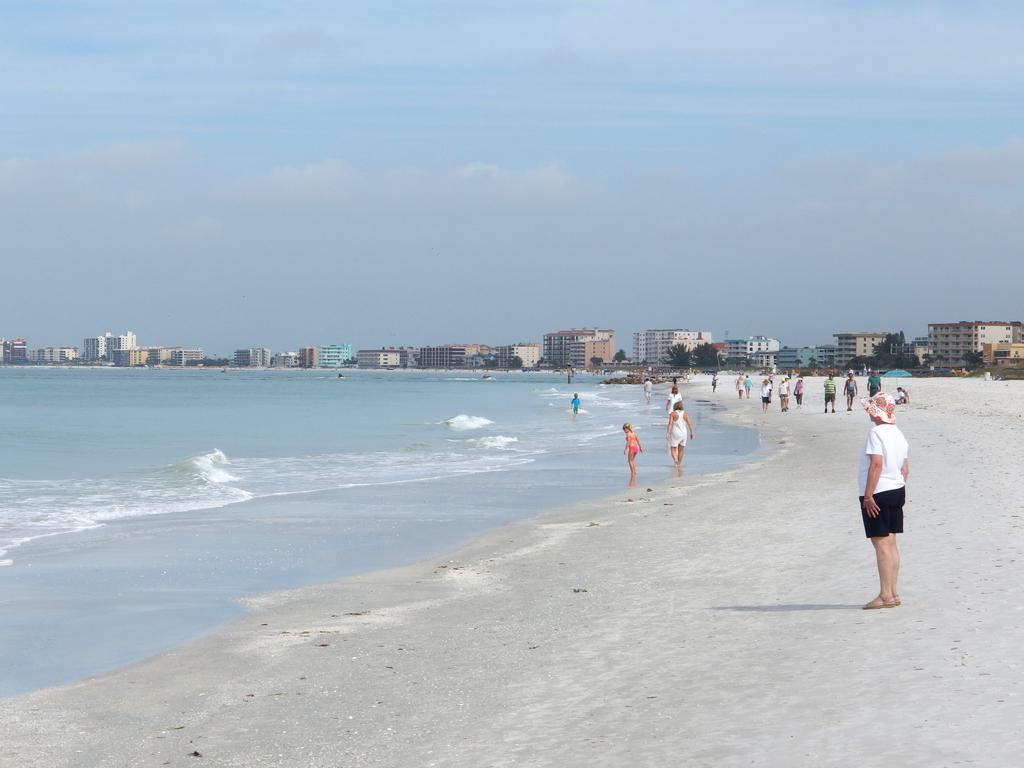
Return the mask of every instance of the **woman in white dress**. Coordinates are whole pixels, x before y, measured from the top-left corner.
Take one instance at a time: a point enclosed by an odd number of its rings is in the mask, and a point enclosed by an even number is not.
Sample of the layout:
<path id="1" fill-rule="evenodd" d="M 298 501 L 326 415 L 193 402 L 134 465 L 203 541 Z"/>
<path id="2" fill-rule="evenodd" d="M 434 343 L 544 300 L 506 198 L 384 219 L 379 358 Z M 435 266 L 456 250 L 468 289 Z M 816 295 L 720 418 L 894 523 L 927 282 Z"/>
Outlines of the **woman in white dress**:
<path id="1" fill-rule="evenodd" d="M 668 423 L 668 432 L 667 436 L 670 454 L 676 466 L 680 466 L 683 458 L 688 439 L 693 439 L 692 423 L 684 408 L 681 400 L 674 404 Z"/>

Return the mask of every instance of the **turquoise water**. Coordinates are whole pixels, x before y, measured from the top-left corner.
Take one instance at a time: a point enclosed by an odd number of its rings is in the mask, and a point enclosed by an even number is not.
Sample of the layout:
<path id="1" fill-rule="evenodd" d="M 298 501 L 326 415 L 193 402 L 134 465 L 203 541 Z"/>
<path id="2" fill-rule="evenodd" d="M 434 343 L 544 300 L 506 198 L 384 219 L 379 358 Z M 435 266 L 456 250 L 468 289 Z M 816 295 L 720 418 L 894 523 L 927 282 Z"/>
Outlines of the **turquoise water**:
<path id="1" fill-rule="evenodd" d="M 561 376 L 517 373 L 493 375 L 351 371 L 342 379 L 325 371 L 230 371 L 0 368 L 0 621 L 0 696 L 93 675 L 164 650 L 207 631 L 240 611 L 236 598 L 392 565 L 448 551 L 480 531 L 564 503 L 624 489 L 629 476 L 622 455 L 622 422 L 633 422 L 650 453 L 640 458 L 642 484 L 672 477 L 663 442 L 665 418 L 661 396 L 648 407 L 637 387 L 603 387 L 596 378 L 579 377 L 570 389 Z M 687 473 L 719 469 L 757 450 L 757 433 L 708 420 L 708 405 L 688 402 L 699 435 L 687 455 Z M 568 409 L 573 390 L 581 392 L 583 410 L 575 420 Z"/>

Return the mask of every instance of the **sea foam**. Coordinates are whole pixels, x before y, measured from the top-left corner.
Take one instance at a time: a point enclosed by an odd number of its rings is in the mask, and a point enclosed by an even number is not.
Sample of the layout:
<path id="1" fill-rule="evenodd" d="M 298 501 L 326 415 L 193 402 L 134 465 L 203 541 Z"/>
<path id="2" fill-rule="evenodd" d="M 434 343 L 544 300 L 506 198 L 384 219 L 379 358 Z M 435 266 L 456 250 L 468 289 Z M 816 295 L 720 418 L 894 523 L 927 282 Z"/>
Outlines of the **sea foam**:
<path id="1" fill-rule="evenodd" d="M 459 414 L 442 422 L 454 431 L 464 431 L 480 429 L 494 423 L 493 421 L 484 417 Z"/>

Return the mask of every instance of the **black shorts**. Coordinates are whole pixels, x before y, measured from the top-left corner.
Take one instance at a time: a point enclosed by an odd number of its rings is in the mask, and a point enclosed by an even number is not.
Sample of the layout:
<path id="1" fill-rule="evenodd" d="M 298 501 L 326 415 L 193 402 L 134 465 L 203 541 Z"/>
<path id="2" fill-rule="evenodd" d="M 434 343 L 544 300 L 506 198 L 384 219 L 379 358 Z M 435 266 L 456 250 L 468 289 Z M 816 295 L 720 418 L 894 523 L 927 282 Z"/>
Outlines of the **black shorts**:
<path id="1" fill-rule="evenodd" d="M 869 397 L 874 397 L 880 390 L 880 388 L 874 387 L 869 387 Z"/>
<path id="2" fill-rule="evenodd" d="M 859 497 L 865 533 L 868 538 L 888 536 L 890 534 L 903 533 L 903 509 L 905 501 L 905 486 L 887 491 L 875 494 L 874 498 L 880 509 L 878 516 L 873 518 L 868 516 L 863 508 L 864 496 Z"/>
<path id="3" fill-rule="evenodd" d="M 836 398 L 836 394 L 834 393 L 826 393 L 825 396 L 825 401 L 826 403 L 831 402 L 835 402 Z"/>
<path id="4" fill-rule="evenodd" d="M 767 404 L 771 402 L 771 398 L 769 397 L 762 396 L 762 402 Z"/>

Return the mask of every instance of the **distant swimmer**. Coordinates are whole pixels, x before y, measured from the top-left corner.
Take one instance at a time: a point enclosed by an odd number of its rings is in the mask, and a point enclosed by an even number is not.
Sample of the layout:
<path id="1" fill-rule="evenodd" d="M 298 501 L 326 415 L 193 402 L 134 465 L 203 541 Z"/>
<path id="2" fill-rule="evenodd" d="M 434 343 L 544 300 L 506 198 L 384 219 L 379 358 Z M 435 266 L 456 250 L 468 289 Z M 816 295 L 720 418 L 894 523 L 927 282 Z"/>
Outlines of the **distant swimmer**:
<path id="1" fill-rule="evenodd" d="M 646 404 L 650 405 L 652 397 L 653 389 L 653 384 L 652 380 L 648 377 L 645 381 L 643 387 Z"/>
<path id="2" fill-rule="evenodd" d="M 573 397 L 571 401 L 571 406 L 574 417 L 578 415 L 580 408 L 581 403 L 580 398 L 578 393 L 574 393 Z"/>
<path id="3" fill-rule="evenodd" d="M 637 474 L 636 458 L 637 454 L 643 452 L 642 446 L 638 437 L 634 431 L 630 423 L 623 424 L 623 430 L 625 434 L 625 445 L 624 452 L 627 457 L 627 461 L 630 469 L 631 479 L 635 479 Z"/>
<path id="4" fill-rule="evenodd" d="M 712 376 L 712 385 L 713 393 L 716 391 L 718 383 L 718 375 L 716 371 Z"/>
<path id="5" fill-rule="evenodd" d="M 671 389 L 669 397 L 666 402 L 666 411 L 671 412 L 675 404 L 676 403 L 681 401 L 682 399 L 677 386 L 673 385 Z"/>
<path id="6" fill-rule="evenodd" d="M 681 465 L 688 439 L 693 440 L 692 422 L 684 409 L 683 401 L 679 401 L 674 406 L 669 418 L 667 439 L 669 443 L 669 452 L 676 466 Z"/>

